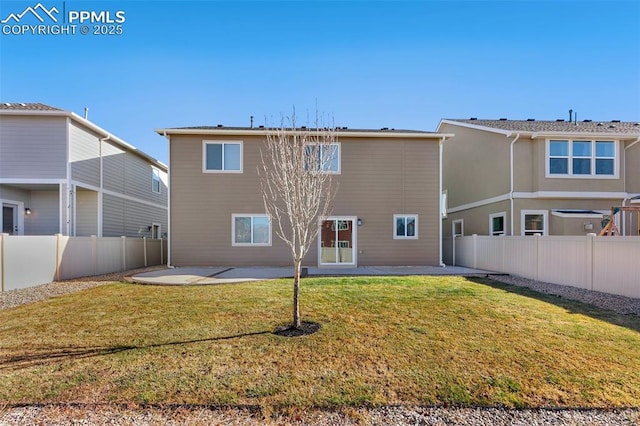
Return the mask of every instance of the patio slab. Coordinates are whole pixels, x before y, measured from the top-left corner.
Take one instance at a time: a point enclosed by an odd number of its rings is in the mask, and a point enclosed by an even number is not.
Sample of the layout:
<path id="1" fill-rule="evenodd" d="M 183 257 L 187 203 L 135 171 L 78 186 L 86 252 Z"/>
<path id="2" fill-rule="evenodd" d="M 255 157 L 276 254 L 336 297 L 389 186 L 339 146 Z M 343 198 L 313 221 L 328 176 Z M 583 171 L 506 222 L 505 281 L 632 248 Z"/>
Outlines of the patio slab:
<path id="1" fill-rule="evenodd" d="M 293 277 L 293 267 L 178 267 L 138 274 L 132 277 L 132 281 L 143 284 L 168 285 L 211 285 Z M 418 275 L 468 275 L 489 274 L 489 271 L 453 266 L 440 267 L 432 266 L 418 266 L 414 267 L 398 266 L 378 266 L 374 267 L 342 268 L 326 268 L 308 267 L 308 276 L 395 276 Z"/>

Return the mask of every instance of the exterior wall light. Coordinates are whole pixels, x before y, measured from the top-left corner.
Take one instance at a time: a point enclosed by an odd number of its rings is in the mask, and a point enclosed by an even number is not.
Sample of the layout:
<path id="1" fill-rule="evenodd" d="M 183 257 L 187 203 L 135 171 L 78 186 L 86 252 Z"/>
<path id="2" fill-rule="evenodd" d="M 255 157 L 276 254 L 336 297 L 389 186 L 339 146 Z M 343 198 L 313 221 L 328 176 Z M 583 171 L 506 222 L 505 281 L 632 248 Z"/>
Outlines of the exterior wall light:
<path id="1" fill-rule="evenodd" d="M 30 208 L 28 207 L 26 207 L 25 210 L 25 215 L 31 215 L 32 212 Z"/>

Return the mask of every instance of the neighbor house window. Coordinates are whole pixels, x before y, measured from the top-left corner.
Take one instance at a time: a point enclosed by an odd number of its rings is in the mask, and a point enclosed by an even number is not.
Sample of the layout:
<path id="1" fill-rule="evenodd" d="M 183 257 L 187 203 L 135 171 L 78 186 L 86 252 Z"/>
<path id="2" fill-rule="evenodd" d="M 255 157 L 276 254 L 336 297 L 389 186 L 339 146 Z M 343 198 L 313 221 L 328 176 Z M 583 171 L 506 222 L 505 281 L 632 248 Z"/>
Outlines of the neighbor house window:
<path id="1" fill-rule="evenodd" d="M 394 239 L 418 239 L 418 215 L 394 215 Z"/>
<path id="2" fill-rule="evenodd" d="M 309 144 L 306 148 L 307 161 L 305 166 L 306 170 L 313 168 L 331 173 L 340 174 L 340 143 L 329 143 L 331 144 L 321 145 Z"/>
<path id="3" fill-rule="evenodd" d="M 548 212 L 544 210 L 523 210 L 521 213 L 522 230 L 521 234 L 524 236 L 539 235 L 547 235 L 548 233 L 547 225 L 548 221 Z"/>
<path id="4" fill-rule="evenodd" d="M 454 220 L 452 223 L 452 235 L 455 237 L 460 237 L 464 235 L 464 220 L 462 219 L 457 219 L 459 220 Z"/>
<path id="5" fill-rule="evenodd" d="M 242 172 L 242 142 L 221 142 L 203 141 L 203 172 Z"/>
<path id="6" fill-rule="evenodd" d="M 160 193 L 161 191 L 161 183 L 160 172 L 159 170 L 154 168 L 153 170 L 152 168 L 152 191 L 156 193 Z"/>
<path id="7" fill-rule="evenodd" d="M 232 217 L 232 244 L 235 246 L 271 246 L 271 230 L 269 217 L 266 215 L 254 215 L 234 214 Z"/>
<path id="8" fill-rule="evenodd" d="M 616 154 L 616 145 L 614 141 L 570 140 L 549 140 L 547 147 L 547 163 L 548 171 L 547 175 L 551 177 L 591 177 L 595 176 L 604 177 L 608 176 L 613 178 L 616 174 L 615 166 Z"/>
<path id="9" fill-rule="evenodd" d="M 506 212 L 500 212 L 502 213 L 497 213 L 489 215 L 489 234 L 493 236 L 505 235 Z"/>

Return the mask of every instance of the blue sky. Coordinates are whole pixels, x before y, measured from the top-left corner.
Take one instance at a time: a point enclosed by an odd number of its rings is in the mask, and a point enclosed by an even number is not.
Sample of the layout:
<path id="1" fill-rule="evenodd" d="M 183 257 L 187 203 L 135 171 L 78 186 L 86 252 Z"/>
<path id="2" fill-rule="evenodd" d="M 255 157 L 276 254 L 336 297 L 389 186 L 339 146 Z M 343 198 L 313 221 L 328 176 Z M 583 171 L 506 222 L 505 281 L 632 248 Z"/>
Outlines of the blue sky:
<path id="1" fill-rule="evenodd" d="M 290 115 L 294 105 L 301 125 L 317 110 L 340 125 L 352 128 L 398 128 L 434 130 L 441 118 L 478 118 L 545 119 L 568 118 L 568 109 L 577 111 L 578 119 L 639 121 L 640 117 L 640 2 L 606 1 L 420 1 L 283 2 L 161 1 L 40 1 L 46 7 L 60 10 L 126 12 L 121 35 L 0 35 L 0 102 L 41 102 L 83 114 L 84 106 L 89 107 L 89 119 L 146 152 L 167 162 L 166 140 L 153 132 L 154 128 L 205 125 L 248 126 L 252 114 L 256 124 L 278 124 L 281 114 Z M 0 20 L 39 1 L 0 1 Z"/>

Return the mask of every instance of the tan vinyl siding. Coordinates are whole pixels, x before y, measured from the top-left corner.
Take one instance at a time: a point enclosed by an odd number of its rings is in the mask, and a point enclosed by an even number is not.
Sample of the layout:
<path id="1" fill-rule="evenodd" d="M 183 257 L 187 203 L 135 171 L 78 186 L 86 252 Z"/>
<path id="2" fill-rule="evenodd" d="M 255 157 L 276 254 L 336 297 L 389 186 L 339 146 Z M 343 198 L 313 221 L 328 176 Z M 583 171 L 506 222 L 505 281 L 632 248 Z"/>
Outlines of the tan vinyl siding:
<path id="1" fill-rule="evenodd" d="M 626 168 L 625 168 L 627 187 L 627 191 L 632 194 L 640 194 L 640 142 L 639 142 L 625 151 L 625 158 Z"/>
<path id="2" fill-rule="evenodd" d="M 56 189 L 55 191 L 30 191 L 30 198 L 29 205 L 24 207 L 30 207 L 32 211 L 31 215 L 25 217 L 25 235 L 52 235 L 60 232 L 60 222 L 59 193 Z"/>
<path id="3" fill-rule="evenodd" d="M 482 235 L 489 235 L 490 231 L 489 224 L 489 215 L 497 213 L 506 212 L 505 225 L 505 229 L 506 235 L 510 235 L 510 205 L 509 201 L 501 201 L 462 211 L 448 214 L 447 219 L 443 221 L 443 237 L 452 237 L 452 224 L 454 220 L 464 219 L 464 235 L 471 235 L 475 234 Z"/>
<path id="4" fill-rule="evenodd" d="M 341 174 L 334 176 L 339 189 L 334 202 L 333 215 L 353 216 L 363 219 L 363 225 L 357 228 L 358 265 L 435 265 L 439 263 L 439 237 L 438 140 L 392 140 L 357 138 L 341 138 Z M 291 263 L 289 251 L 272 230 L 272 247 L 231 247 L 232 214 L 260 214 L 265 212 L 261 196 L 257 171 L 261 141 L 259 137 L 223 137 L 218 139 L 243 141 L 243 174 L 202 173 L 202 140 L 214 140 L 213 136 L 171 136 L 171 237 L 172 263 L 177 266 L 194 265 L 287 265 Z M 393 214 L 419 215 L 419 240 L 393 240 Z M 317 245 L 315 241 L 305 261 L 306 265 L 317 265 Z"/>
<path id="5" fill-rule="evenodd" d="M 477 201 L 502 195 L 510 191 L 510 144 L 514 137 L 509 138 L 494 133 L 469 129 L 456 126 L 444 125 L 442 131 L 456 133 L 453 138 L 444 142 L 443 155 L 443 188 L 448 190 L 449 207 L 455 207 Z"/>
<path id="6" fill-rule="evenodd" d="M 57 179 L 66 178 L 67 151 L 66 153 L 67 131 L 66 119 L 61 117 L 31 117 L 9 116 L 2 115 L 0 119 L 0 178 Z"/>
<path id="7" fill-rule="evenodd" d="M 98 187 L 100 183 L 100 157 L 99 137 L 98 135 L 79 126 L 75 123 L 71 121 L 70 128 L 70 152 L 71 176 L 73 180 Z"/>
<path id="8" fill-rule="evenodd" d="M 76 192 L 76 236 L 85 236 L 98 235 L 98 192 L 87 190 L 81 190 L 79 187 Z"/>

